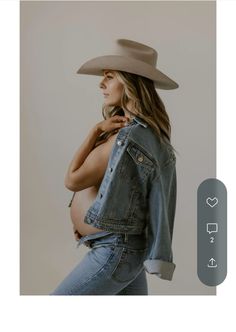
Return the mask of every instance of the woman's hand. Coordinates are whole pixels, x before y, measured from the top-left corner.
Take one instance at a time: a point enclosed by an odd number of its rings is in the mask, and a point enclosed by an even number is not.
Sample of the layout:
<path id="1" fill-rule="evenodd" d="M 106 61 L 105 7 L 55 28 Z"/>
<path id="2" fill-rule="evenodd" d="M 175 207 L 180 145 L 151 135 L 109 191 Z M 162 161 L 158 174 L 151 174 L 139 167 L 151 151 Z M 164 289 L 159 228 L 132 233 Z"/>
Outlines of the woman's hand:
<path id="1" fill-rule="evenodd" d="M 130 118 L 123 116 L 116 115 L 109 118 L 100 122 L 96 125 L 99 132 L 100 130 L 101 134 L 103 132 L 110 132 L 114 130 L 119 129 L 126 126 Z"/>

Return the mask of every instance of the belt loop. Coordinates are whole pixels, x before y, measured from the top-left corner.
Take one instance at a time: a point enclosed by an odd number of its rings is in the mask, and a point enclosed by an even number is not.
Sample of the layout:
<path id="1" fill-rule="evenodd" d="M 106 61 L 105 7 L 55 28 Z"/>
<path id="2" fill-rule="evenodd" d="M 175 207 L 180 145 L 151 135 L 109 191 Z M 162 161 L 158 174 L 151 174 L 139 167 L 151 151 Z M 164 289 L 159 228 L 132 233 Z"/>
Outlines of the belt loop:
<path id="1" fill-rule="evenodd" d="M 127 243 L 128 241 L 128 233 L 125 233 L 124 242 Z"/>

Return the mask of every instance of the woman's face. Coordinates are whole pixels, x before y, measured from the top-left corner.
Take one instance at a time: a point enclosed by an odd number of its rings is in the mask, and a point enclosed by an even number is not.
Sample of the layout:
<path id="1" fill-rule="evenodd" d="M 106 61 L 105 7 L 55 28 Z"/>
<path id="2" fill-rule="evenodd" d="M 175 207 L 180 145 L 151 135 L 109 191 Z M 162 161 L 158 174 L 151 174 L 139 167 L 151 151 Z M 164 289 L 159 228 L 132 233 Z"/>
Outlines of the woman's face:
<path id="1" fill-rule="evenodd" d="M 104 76 L 102 81 L 100 82 L 99 86 L 102 90 L 102 92 L 104 95 L 104 103 L 108 106 L 115 106 L 120 105 L 121 98 L 123 90 L 123 84 L 120 83 L 117 79 L 113 70 L 104 70 L 103 73 Z"/>

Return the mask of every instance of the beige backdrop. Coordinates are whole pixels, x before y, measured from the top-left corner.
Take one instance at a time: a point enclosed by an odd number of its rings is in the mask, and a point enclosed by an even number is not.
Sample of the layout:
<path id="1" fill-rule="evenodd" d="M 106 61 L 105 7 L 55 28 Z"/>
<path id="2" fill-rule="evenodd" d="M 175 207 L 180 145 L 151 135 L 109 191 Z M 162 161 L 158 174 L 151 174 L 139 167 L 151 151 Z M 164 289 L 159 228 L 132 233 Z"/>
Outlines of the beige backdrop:
<path id="1" fill-rule="evenodd" d="M 64 175 L 75 152 L 86 136 L 89 129 L 102 119 L 101 110 L 103 99 L 98 86 L 100 78 L 95 76 L 77 75 L 76 71 L 82 63 L 91 58 L 109 52 L 113 41 L 118 38 L 127 38 L 145 43 L 157 49 L 159 55 L 158 64 L 160 69 L 179 83 L 179 89 L 171 91 L 158 90 L 165 104 L 172 123 L 172 141 L 179 154 L 177 158 L 178 192 L 176 217 L 173 241 L 174 261 L 177 265 L 172 283 L 148 274 L 149 295 L 180 294 L 215 294 L 216 288 L 203 285 L 197 278 L 197 204 L 197 187 L 204 179 L 216 176 L 216 72 L 216 23 L 215 2 L 190 1 L 158 2 L 67 2 L 63 1 L 41 2 L 22 1 L 20 5 L 21 15 L 21 92 L 21 221 L 21 295 L 48 295 L 81 259 L 88 250 L 85 246 L 77 250 L 72 230 L 68 206 L 72 193 L 64 187 Z"/>

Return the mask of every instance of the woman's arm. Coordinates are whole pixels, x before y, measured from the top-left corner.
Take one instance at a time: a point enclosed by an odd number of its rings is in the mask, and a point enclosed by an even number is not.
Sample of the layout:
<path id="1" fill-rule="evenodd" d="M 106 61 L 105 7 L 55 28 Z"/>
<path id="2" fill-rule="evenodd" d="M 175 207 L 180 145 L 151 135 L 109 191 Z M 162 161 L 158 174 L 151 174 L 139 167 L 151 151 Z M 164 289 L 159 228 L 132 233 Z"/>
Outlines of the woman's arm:
<path id="1" fill-rule="evenodd" d="M 88 135 L 85 140 L 75 154 L 69 166 L 67 174 L 73 173 L 76 170 L 81 166 L 86 158 L 93 149 L 95 146 L 95 144 L 102 131 L 101 130 L 96 124 L 90 131 Z"/>
<path id="2" fill-rule="evenodd" d="M 104 168 L 106 168 L 106 163 L 108 159 L 111 148 L 111 143 L 101 148 L 98 146 L 95 148 L 96 152 L 92 153 L 90 152 L 94 149 L 98 136 L 103 132 L 110 132 L 121 128 L 125 126 L 125 122 L 127 121 L 127 117 L 118 116 L 116 115 L 97 124 L 91 129 L 87 137 L 78 150 L 72 160 L 69 166 L 68 170 L 66 174 L 64 183 L 67 188 L 73 191 L 78 191 L 88 187 L 95 183 L 99 182 L 104 174 Z"/>
<path id="3" fill-rule="evenodd" d="M 85 140 L 75 154 L 70 164 L 66 174 L 64 183 L 67 188 L 67 186 L 71 177 L 71 174 L 81 167 L 81 166 L 89 154 L 93 149 L 97 140 L 101 133 L 102 132 L 100 128 L 96 124 L 90 131 L 88 135 Z"/>

